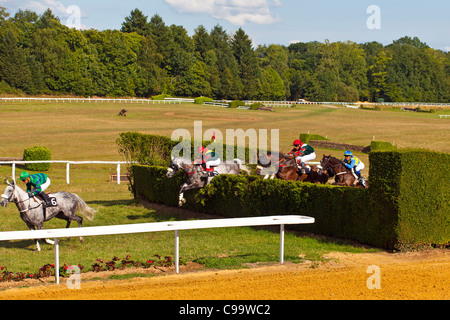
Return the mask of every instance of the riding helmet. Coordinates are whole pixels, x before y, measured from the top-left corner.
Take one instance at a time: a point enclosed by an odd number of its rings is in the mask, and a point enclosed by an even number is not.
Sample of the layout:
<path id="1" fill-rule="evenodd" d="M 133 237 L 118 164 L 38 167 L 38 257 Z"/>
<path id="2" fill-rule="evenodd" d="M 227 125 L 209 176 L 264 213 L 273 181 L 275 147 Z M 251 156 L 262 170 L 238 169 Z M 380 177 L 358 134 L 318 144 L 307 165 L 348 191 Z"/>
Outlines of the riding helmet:
<path id="1" fill-rule="evenodd" d="M 346 151 L 344 154 L 344 156 L 353 156 L 352 152 L 350 151 Z"/>
<path id="2" fill-rule="evenodd" d="M 25 172 L 22 172 L 20 176 L 20 180 L 22 180 L 22 181 L 28 178 L 30 175 L 29 173 L 24 171 Z"/>
<path id="3" fill-rule="evenodd" d="M 302 144 L 301 140 L 297 139 L 293 142 L 294 147 L 295 146 L 302 145 Z"/>

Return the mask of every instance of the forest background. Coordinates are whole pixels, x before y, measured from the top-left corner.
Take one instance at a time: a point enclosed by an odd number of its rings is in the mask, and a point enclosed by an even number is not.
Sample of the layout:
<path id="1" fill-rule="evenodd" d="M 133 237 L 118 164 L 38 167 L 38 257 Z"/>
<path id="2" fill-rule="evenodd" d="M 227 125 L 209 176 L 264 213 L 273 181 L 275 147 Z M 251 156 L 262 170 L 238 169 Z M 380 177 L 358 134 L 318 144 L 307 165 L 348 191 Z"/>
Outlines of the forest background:
<path id="1" fill-rule="evenodd" d="M 209 31 L 200 24 L 191 37 L 183 26 L 167 25 L 159 15 L 155 14 L 150 18 L 138 9 L 134 9 L 125 19 L 120 30 L 79 30 L 63 25 L 50 9 L 39 15 L 31 10 L 20 10 L 11 17 L 5 7 L 0 7 L 0 94 L 29 95 L 63 95 L 113 97 L 149 97 L 160 95 L 191 97 L 205 96 L 217 99 L 266 100 L 303 100 L 332 102 L 337 101 L 450 102 L 450 53 L 434 49 L 416 37 L 405 36 L 385 46 L 379 42 L 356 43 L 351 41 L 341 42 L 299 42 L 285 46 L 276 44 L 253 46 L 252 41 L 241 27 L 231 35 L 218 24 Z"/>

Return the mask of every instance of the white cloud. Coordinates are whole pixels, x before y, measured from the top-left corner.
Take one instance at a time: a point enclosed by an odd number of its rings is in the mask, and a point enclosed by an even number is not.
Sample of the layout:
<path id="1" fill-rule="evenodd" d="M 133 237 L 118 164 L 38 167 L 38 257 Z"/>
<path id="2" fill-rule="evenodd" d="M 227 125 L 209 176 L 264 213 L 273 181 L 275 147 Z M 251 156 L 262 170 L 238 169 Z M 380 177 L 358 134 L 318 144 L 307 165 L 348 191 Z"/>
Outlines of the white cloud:
<path id="1" fill-rule="evenodd" d="M 450 46 L 445 46 L 445 48 L 444 49 L 448 52 L 450 52 Z"/>
<path id="2" fill-rule="evenodd" d="M 85 16 L 81 11 L 80 7 L 75 5 L 71 5 L 67 7 L 60 1 L 56 0 L 30 0 L 25 3 L 22 9 L 27 9 L 35 12 L 39 14 L 44 13 L 48 8 L 52 11 L 54 15 L 60 17 L 61 23 L 66 25 L 69 27 L 79 29 L 86 29 L 85 25 L 81 24 L 81 17 Z"/>
<path id="3" fill-rule="evenodd" d="M 25 8 L 35 12 L 39 14 L 41 14 L 47 10 L 49 7 L 55 15 L 60 16 L 66 16 L 66 8 L 60 1 L 56 0 L 44 0 L 38 1 L 32 0 L 25 3 Z"/>
<path id="4" fill-rule="evenodd" d="M 181 13 L 200 13 L 209 15 L 217 19 L 220 19 L 228 21 L 235 25 L 243 25 L 248 22 L 258 24 L 272 24 L 278 22 L 279 18 L 274 18 L 271 12 L 271 7 L 282 5 L 281 0 L 275 0 L 271 1 L 265 0 L 193 0 L 189 1 L 181 0 L 166 0 L 164 1 Z"/>

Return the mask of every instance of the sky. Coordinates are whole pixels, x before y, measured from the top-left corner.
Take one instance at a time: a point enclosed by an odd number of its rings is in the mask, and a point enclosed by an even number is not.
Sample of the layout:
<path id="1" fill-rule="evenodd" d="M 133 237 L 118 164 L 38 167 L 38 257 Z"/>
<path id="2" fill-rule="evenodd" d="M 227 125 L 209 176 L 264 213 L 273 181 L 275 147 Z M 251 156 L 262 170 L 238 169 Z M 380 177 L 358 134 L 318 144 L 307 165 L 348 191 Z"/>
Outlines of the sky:
<path id="1" fill-rule="evenodd" d="M 166 24 L 183 26 L 191 36 L 200 24 L 210 31 L 214 26 L 219 25 L 230 34 L 241 28 L 249 35 L 253 42 L 254 46 L 275 44 L 286 45 L 296 42 L 325 41 L 352 41 L 358 43 L 376 41 L 386 45 L 404 36 L 417 37 L 431 47 L 445 51 L 450 51 L 450 0 L 442 0 L 332 0 L 205 0 L 78 0 L 0 0 L 0 6 L 6 7 L 8 12 L 13 15 L 20 9 L 28 9 L 41 14 L 49 7 L 64 25 L 84 29 L 120 29 L 122 23 L 132 10 L 137 8 L 150 18 L 155 14 L 161 16 Z"/>

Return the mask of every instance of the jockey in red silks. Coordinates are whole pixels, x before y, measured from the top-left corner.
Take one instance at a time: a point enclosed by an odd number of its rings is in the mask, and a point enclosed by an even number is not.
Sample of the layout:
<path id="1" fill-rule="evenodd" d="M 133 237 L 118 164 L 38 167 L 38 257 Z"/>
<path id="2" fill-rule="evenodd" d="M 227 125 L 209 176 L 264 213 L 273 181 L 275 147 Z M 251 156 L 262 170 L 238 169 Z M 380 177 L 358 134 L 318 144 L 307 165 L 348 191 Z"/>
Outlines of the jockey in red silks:
<path id="1" fill-rule="evenodd" d="M 201 164 L 203 168 L 206 172 L 205 177 L 213 177 L 218 174 L 217 173 L 213 168 L 219 166 L 221 162 L 220 158 L 215 156 L 215 152 L 204 147 L 199 147 L 198 152 L 202 155 L 202 159 L 196 159 L 195 163 L 201 163 Z"/>
<path id="2" fill-rule="evenodd" d="M 305 143 L 301 143 L 303 142 L 297 138 L 293 143 L 294 148 L 291 151 L 288 155 L 288 156 L 293 157 L 295 158 L 300 169 L 303 175 L 305 172 L 305 162 L 313 160 L 317 157 L 316 156 L 314 149 L 309 145 Z"/>

